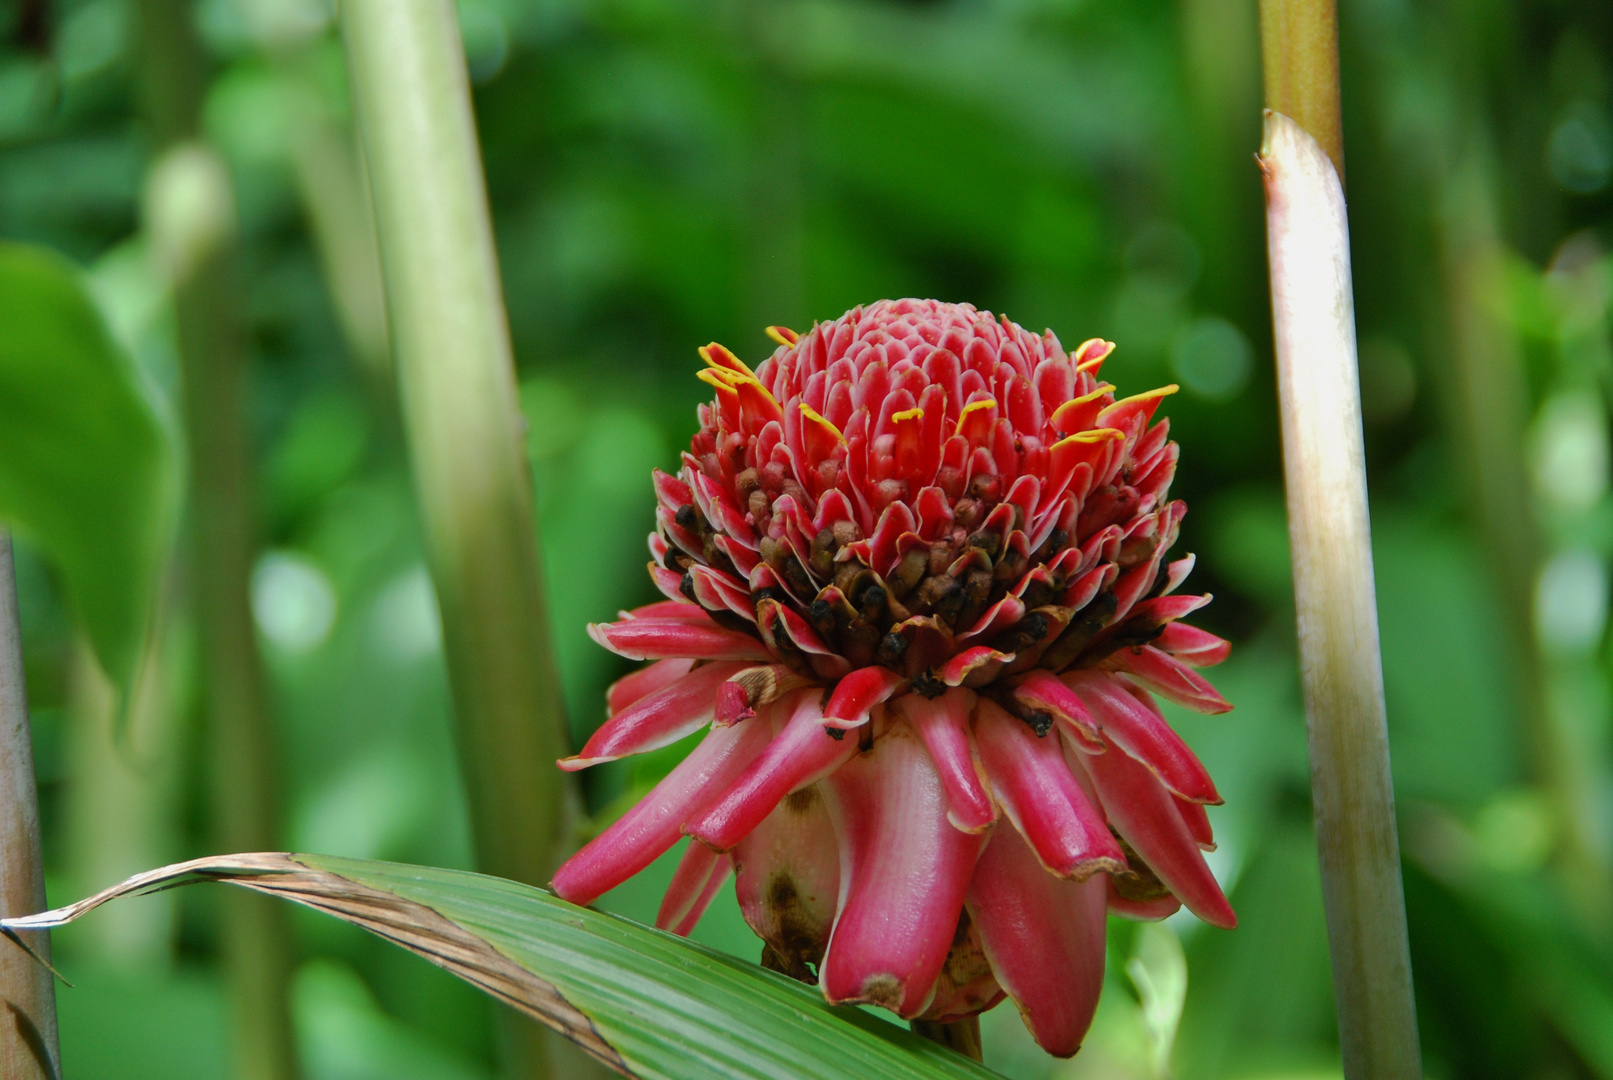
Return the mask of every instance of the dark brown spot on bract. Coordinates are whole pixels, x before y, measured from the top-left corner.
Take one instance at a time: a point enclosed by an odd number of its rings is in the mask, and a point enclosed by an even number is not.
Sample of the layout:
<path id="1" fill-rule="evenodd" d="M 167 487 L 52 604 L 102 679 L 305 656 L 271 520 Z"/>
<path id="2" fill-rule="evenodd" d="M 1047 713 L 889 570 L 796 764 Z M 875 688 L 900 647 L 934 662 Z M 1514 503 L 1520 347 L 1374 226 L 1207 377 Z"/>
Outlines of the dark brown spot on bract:
<path id="1" fill-rule="evenodd" d="M 771 880 L 768 887 L 767 900 L 770 908 L 777 909 L 785 908 L 795 904 L 798 898 L 798 893 L 793 879 L 784 874 L 779 874 Z"/>
<path id="2" fill-rule="evenodd" d="M 772 930 L 766 935 L 769 948 L 779 966 L 774 969 L 806 983 L 816 983 L 816 977 L 811 968 L 821 962 L 826 947 L 828 927 L 812 917 L 807 903 L 803 901 L 796 880 L 786 871 L 779 871 L 768 881 L 765 891 L 766 918 Z"/>
<path id="3" fill-rule="evenodd" d="M 857 1000 L 889 1009 L 899 1013 L 903 998 L 901 981 L 894 974 L 880 973 L 868 977 L 863 983 Z"/>

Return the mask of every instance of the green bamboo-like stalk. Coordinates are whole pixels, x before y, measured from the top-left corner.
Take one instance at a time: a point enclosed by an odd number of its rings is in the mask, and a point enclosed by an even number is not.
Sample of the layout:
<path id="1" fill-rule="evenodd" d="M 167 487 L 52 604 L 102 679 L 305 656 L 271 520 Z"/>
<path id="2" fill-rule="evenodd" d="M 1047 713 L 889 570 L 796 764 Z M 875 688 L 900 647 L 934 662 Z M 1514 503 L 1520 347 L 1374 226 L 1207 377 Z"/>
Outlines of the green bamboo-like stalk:
<path id="1" fill-rule="evenodd" d="M 192 557 L 190 581 L 200 648 L 216 842 L 228 851 L 280 846 L 276 739 L 250 608 L 249 578 L 258 543 L 252 480 L 254 473 L 246 429 L 246 341 L 236 274 L 232 192 L 222 163 L 199 143 L 200 113 L 207 77 L 206 58 L 194 26 L 194 5 L 183 0 L 141 0 L 138 9 L 139 86 L 143 118 L 154 146 L 164 153 L 153 169 L 151 204 L 151 244 L 166 260 L 172 283 L 189 458 Z M 247 1080 L 291 1080 L 299 1075 L 288 1000 L 291 960 L 289 927 L 283 908 L 261 899 L 232 897 L 222 907 L 221 946 L 231 993 L 236 1075 Z"/>
<path id="2" fill-rule="evenodd" d="M 1347 222 L 1342 183 L 1335 10 L 1332 0 L 1263 0 L 1261 12 L 1268 108 L 1261 163 L 1266 183 L 1270 275 L 1298 635 L 1308 727 L 1314 812 L 1344 1069 L 1347 1080 L 1415 1080 L 1421 1073 L 1395 818 L 1372 568 Z"/>
<path id="3" fill-rule="evenodd" d="M 39 818 L 23 663 L 11 539 L 9 533 L 0 528 L 0 912 L 9 917 L 44 909 L 46 899 L 39 830 Z M 51 972 L 20 949 L 0 949 L 0 995 L 11 1014 L 0 1026 L 0 1080 L 51 1080 L 60 1075 L 56 1009 Z M 48 961 L 50 948 L 49 933 L 29 934 L 28 946 Z"/>
<path id="4" fill-rule="evenodd" d="M 530 473 L 524 454 L 513 361 L 455 5 L 447 0 L 343 0 L 339 19 L 374 200 L 386 297 L 418 498 L 439 606 L 478 864 L 485 872 L 541 886 L 551 877 L 562 845 L 563 787 L 553 763 L 567 747 L 564 705 L 550 640 L 538 556 Z M 535 1027 L 511 1028 L 510 1072 L 533 1077 L 545 1070 Z"/>

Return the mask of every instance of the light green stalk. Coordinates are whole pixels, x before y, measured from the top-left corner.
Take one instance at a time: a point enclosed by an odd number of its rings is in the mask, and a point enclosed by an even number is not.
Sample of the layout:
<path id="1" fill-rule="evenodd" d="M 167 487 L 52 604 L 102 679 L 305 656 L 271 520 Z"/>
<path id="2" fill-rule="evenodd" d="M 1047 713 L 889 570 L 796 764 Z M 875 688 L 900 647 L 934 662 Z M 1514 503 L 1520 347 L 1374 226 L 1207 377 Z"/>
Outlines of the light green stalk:
<path id="1" fill-rule="evenodd" d="M 524 453 L 512 355 L 458 24 L 450 0 L 343 0 L 339 17 L 373 194 L 388 309 L 428 555 L 439 601 L 464 774 L 479 868 L 496 875 L 541 886 L 551 877 L 562 845 L 563 789 L 554 763 L 567 749 L 564 704 L 551 646 L 538 560 L 530 472 Z M 515 1071 L 538 1076 L 541 1059 L 534 1042 Z"/>
<path id="2" fill-rule="evenodd" d="M 89 891 L 175 857 L 179 811 L 179 713 L 171 689 L 176 636 L 166 622 L 169 597 L 163 596 L 136 674 L 121 733 L 117 729 L 117 693 L 82 636 L 75 644 L 68 695 L 66 753 L 70 780 L 63 810 L 62 843 L 66 876 L 75 891 Z M 83 951 L 94 953 L 102 963 L 133 973 L 159 971 L 171 962 L 176 908 L 173 897 L 163 894 L 92 926 L 78 940 Z"/>
<path id="3" fill-rule="evenodd" d="M 1415 1080 L 1420 1069 L 1388 747 L 1368 518 L 1347 225 L 1342 186 L 1334 166 L 1317 141 L 1289 117 L 1268 110 L 1261 164 L 1266 179 L 1271 286 L 1298 634 L 1308 726 L 1314 810 L 1345 1076 L 1350 1080 Z"/>
<path id="4" fill-rule="evenodd" d="M 207 63 L 194 26 L 194 5 L 183 0 L 141 0 L 138 10 L 139 77 L 143 117 L 153 144 L 165 153 L 152 167 L 146 211 L 152 249 L 172 283 L 190 465 L 191 581 L 205 695 L 215 843 L 230 851 L 281 847 L 274 726 L 249 603 L 248 581 L 257 546 L 251 453 L 246 433 L 246 341 L 235 269 L 234 204 L 227 173 L 215 154 L 197 142 Z M 284 908 L 260 897 L 231 897 L 222 905 L 221 946 L 232 998 L 234 1061 L 241 1080 L 291 1080 L 299 1074 L 289 1011 L 290 933 Z"/>
<path id="5" fill-rule="evenodd" d="M 46 900 L 40 841 L 38 807 L 23 663 L 11 538 L 0 528 L 0 914 L 9 917 L 44 910 Z M 0 994 L 10 1013 L 0 1025 L 0 1080 L 52 1080 L 59 1075 L 59 1055 L 55 998 L 51 972 L 18 948 L 0 949 Z M 48 932 L 27 936 L 28 946 L 47 961 L 51 952 Z"/>

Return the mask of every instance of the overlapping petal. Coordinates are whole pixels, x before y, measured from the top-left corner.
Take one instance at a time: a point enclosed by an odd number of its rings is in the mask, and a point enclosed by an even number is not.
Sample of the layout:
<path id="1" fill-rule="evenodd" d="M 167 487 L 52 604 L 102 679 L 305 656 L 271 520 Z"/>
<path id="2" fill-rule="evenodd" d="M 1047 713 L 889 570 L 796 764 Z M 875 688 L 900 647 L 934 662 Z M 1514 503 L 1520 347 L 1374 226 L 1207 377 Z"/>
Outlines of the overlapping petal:
<path id="1" fill-rule="evenodd" d="M 955 934 L 965 895 L 972 877 L 983 838 L 957 830 L 947 821 L 947 802 L 940 778 L 917 735 L 900 723 L 876 740 L 872 749 L 849 760 L 824 785 L 842 852 L 842 901 L 819 979 L 829 1001 L 878 1004 L 906 1018 L 925 1011 Z"/>

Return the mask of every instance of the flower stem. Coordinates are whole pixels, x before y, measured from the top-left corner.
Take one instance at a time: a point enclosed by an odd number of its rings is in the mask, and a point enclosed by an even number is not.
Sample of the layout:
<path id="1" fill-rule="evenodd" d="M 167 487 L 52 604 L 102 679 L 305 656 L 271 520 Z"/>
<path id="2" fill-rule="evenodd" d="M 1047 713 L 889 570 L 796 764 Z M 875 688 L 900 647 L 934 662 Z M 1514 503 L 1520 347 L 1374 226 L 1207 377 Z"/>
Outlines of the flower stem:
<path id="1" fill-rule="evenodd" d="M 1348 1080 L 1401 1080 L 1421 1076 L 1389 758 L 1370 544 L 1346 215 L 1340 178 L 1322 147 L 1294 119 L 1268 110 L 1260 163 L 1266 179 L 1271 286 L 1298 634 L 1308 724 L 1314 809 L 1344 1068 Z"/>
<path id="2" fill-rule="evenodd" d="M 561 849 L 564 803 L 560 775 L 552 764 L 567 747 L 564 705 L 551 643 L 539 566 L 529 465 L 524 456 L 512 354 L 455 5 L 449 0 L 345 0 L 340 6 L 341 29 L 372 188 L 386 297 L 426 545 L 440 609 L 464 775 L 479 869 L 537 886 L 549 881 Z M 511 1072 L 529 1077 L 547 1074 L 537 1028 L 526 1021 L 507 1033 Z"/>
<path id="3" fill-rule="evenodd" d="M 40 841 L 38 806 L 20 636 L 12 547 L 10 535 L 0 528 L 0 857 L 0 913 L 7 917 L 44 911 L 46 900 Z M 46 1080 L 60 1075 L 56 1009 L 51 971 L 18 948 L 0 951 L 0 993 L 13 1015 L 0 1029 L 0 1080 Z M 50 951 L 48 931 L 28 934 L 27 945 L 48 962 Z"/>
<path id="4" fill-rule="evenodd" d="M 976 1062 L 984 1061 L 978 1014 L 962 1020 L 948 1023 L 917 1019 L 910 1021 L 910 1028 L 915 1034 L 947 1047 Z"/>

